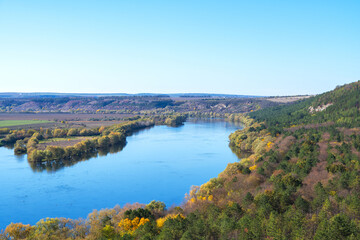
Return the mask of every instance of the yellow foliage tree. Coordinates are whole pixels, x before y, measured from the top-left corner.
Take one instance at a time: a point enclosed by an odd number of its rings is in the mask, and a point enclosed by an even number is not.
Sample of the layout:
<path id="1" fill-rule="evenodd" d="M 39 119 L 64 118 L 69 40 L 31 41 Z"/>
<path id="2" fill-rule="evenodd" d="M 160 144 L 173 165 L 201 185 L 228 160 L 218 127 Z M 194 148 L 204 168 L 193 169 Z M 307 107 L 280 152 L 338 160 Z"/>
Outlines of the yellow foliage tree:
<path id="1" fill-rule="evenodd" d="M 131 220 L 132 219 L 126 218 L 121 220 L 118 225 L 120 228 L 122 234 L 128 233 L 131 234 L 139 227 L 150 221 L 148 218 L 143 218 L 135 217 L 135 218 Z"/>
<path id="2" fill-rule="evenodd" d="M 253 171 L 256 170 L 257 166 L 258 165 L 254 165 L 249 168 L 252 172 Z"/>
<path id="3" fill-rule="evenodd" d="M 5 232 L 7 234 L 13 239 L 27 239 L 29 236 L 30 232 L 32 228 L 30 225 L 25 225 L 21 223 L 12 223 L 6 227 Z"/>
<path id="4" fill-rule="evenodd" d="M 99 129 L 99 133 L 101 133 L 105 130 L 105 126 L 101 126 Z"/>
<path id="5" fill-rule="evenodd" d="M 179 217 L 185 219 L 185 218 L 186 217 L 181 214 L 170 214 L 162 218 L 160 218 L 156 220 L 157 226 L 159 228 L 163 227 L 164 223 L 169 219 L 174 219 Z"/>
<path id="6" fill-rule="evenodd" d="M 269 141 L 267 144 L 267 149 L 270 150 L 274 144 L 273 142 Z"/>

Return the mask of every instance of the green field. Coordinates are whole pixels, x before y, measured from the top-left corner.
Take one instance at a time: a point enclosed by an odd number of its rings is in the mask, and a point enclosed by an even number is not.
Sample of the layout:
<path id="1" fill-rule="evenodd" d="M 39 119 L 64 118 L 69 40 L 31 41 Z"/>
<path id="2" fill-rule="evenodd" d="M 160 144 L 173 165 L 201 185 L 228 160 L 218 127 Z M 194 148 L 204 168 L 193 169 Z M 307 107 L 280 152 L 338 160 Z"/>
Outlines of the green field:
<path id="1" fill-rule="evenodd" d="M 45 123 L 50 123 L 53 121 L 41 120 L 0 120 L 0 128 L 7 127 L 19 126 L 24 125 L 38 124 Z"/>
<path id="2" fill-rule="evenodd" d="M 87 135 L 87 137 L 81 136 L 64 136 L 66 137 L 54 138 L 47 139 L 41 140 L 39 140 L 39 143 L 57 142 L 62 141 L 74 140 L 78 139 L 82 139 L 89 138 Z"/>

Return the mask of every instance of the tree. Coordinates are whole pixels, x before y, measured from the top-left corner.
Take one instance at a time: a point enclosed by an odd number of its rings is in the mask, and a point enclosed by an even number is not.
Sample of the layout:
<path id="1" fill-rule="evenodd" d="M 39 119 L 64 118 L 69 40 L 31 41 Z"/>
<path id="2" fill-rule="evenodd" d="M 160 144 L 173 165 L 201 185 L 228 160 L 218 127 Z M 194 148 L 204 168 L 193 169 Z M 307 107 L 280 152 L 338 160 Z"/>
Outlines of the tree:
<path id="1" fill-rule="evenodd" d="M 27 239 L 30 235 L 31 232 L 33 228 L 29 225 L 25 225 L 21 223 L 11 223 L 11 224 L 7 226 L 5 230 L 5 234 L 8 234 L 10 238 L 15 239 Z"/>
<path id="2" fill-rule="evenodd" d="M 54 129 L 53 132 L 53 137 L 56 138 L 60 138 L 65 136 L 66 135 L 65 132 L 61 129 Z"/>
<path id="3" fill-rule="evenodd" d="M 67 136 L 75 136 L 79 135 L 79 130 L 75 128 L 70 128 L 67 133 Z"/>
<path id="4" fill-rule="evenodd" d="M 27 150 L 24 140 L 19 140 L 17 141 L 16 142 L 14 148 L 14 153 L 17 154 L 21 154 L 26 153 Z"/>
<path id="5" fill-rule="evenodd" d="M 107 136 L 103 136 L 97 139 L 99 148 L 106 148 L 110 146 L 111 145 L 110 142 L 110 138 Z"/>
<path id="6" fill-rule="evenodd" d="M 163 226 L 159 235 L 158 239 L 162 240 L 175 239 L 180 239 L 186 230 L 188 225 L 188 221 L 184 218 L 179 215 L 175 218 L 169 218 L 165 221 L 164 226 Z"/>
<path id="7" fill-rule="evenodd" d="M 356 233 L 356 226 L 346 214 L 341 213 L 334 216 L 330 219 L 330 225 L 329 230 L 330 234 L 333 239 L 344 239 L 348 237 L 353 234 L 355 235 Z"/>
<path id="8" fill-rule="evenodd" d="M 282 234 L 281 223 L 279 218 L 277 214 L 273 212 L 272 211 L 266 225 L 266 230 L 267 236 L 271 238 L 271 239 L 278 240 L 282 239 Z"/>
<path id="9" fill-rule="evenodd" d="M 146 205 L 145 209 L 147 209 L 151 211 L 161 212 L 165 210 L 166 206 L 164 202 L 158 201 L 152 200 L 154 201 L 152 201 L 147 205 Z"/>

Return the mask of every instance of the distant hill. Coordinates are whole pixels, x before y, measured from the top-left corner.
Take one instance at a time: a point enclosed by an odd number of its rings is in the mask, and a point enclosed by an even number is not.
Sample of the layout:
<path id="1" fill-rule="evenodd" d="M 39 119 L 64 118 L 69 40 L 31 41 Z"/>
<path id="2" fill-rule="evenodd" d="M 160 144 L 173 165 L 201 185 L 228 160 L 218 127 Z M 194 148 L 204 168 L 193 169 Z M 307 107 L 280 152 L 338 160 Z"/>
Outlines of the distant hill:
<path id="1" fill-rule="evenodd" d="M 44 93 L 38 95 L 32 94 L 18 95 L 4 94 L 5 97 L 0 97 L 0 112 L 60 112 L 93 113 L 99 112 L 106 113 L 132 113 L 137 114 L 143 111 L 167 112 L 165 111 L 185 112 L 194 111 L 202 113 L 240 113 L 252 111 L 262 108 L 274 106 L 281 104 L 277 102 L 269 101 L 263 98 L 257 98 L 239 97 L 235 98 L 225 97 L 219 97 L 223 95 L 204 96 L 200 94 L 196 94 L 182 97 L 181 94 L 171 97 L 168 95 L 136 95 L 116 96 L 84 95 L 80 96 L 52 95 L 48 95 Z"/>
<path id="2" fill-rule="evenodd" d="M 123 96 L 142 96 L 161 97 L 165 97 L 188 98 L 258 98 L 263 96 L 240 95 L 226 94 L 197 93 L 173 93 L 169 94 L 147 93 L 139 93 L 135 94 L 119 93 L 65 93 L 43 92 L 34 92 L 30 93 L 14 92 L 4 92 L 0 94 L 0 98 L 36 98 L 34 97 L 41 98 L 50 98 L 73 97 L 100 97 Z"/>

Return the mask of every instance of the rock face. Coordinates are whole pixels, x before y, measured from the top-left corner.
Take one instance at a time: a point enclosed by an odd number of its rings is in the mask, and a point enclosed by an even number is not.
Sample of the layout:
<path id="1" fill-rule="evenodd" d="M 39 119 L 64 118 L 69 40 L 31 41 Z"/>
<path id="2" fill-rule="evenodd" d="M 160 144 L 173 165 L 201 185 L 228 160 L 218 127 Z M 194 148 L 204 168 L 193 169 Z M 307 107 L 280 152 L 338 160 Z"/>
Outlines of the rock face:
<path id="1" fill-rule="evenodd" d="M 310 113 L 314 113 L 323 111 L 329 107 L 329 106 L 333 105 L 333 103 L 329 103 L 325 105 L 321 105 L 315 108 L 311 106 L 309 107 L 309 111 Z"/>

